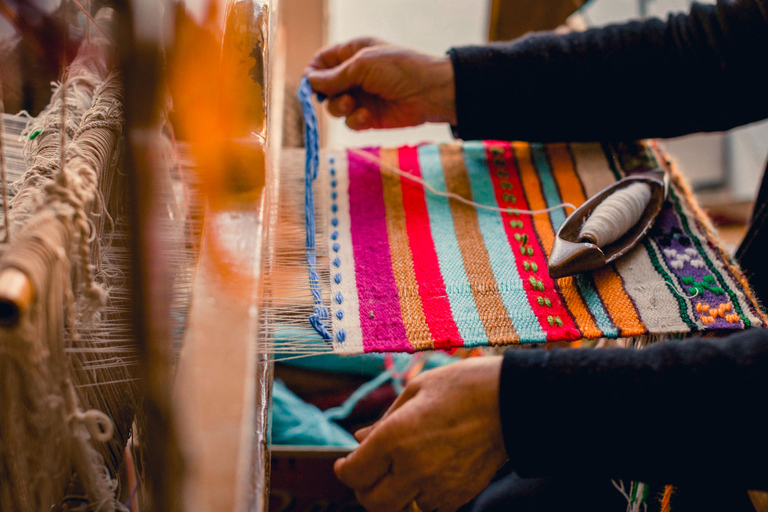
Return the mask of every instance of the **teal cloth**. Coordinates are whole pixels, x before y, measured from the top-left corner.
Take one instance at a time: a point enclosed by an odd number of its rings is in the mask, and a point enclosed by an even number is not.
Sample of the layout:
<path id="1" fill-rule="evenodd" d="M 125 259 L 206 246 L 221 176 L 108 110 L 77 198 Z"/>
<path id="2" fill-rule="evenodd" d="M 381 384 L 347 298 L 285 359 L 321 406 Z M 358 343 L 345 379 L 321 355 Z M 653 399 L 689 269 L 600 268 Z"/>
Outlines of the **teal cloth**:
<path id="1" fill-rule="evenodd" d="M 275 380 L 273 386 L 272 427 L 272 443 L 276 445 L 290 445 L 333 446 L 355 447 L 358 443 L 352 435 L 325 417 L 322 411 L 316 407 L 303 401 L 286 387 L 282 381 Z"/>

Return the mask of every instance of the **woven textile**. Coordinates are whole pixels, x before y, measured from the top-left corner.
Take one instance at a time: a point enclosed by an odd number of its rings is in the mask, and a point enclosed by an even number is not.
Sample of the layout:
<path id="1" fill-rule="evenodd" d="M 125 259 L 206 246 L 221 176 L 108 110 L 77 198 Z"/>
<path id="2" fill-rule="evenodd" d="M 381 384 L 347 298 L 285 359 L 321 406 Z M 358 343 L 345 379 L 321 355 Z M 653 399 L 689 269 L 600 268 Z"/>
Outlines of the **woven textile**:
<path id="1" fill-rule="evenodd" d="M 353 150 L 321 156 L 321 174 L 327 175 L 327 239 L 330 264 L 330 329 L 334 351 L 345 353 L 424 350 L 487 345 L 505 345 L 620 337 L 650 340 L 708 331 L 725 332 L 763 325 L 764 318 L 736 267 L 718 244 L 707 221 L 678 175 L 673 172 L 668 200 L 651 233 L 632 252 L 611 265 L 587 274 L 556 280 L 549 277 L 546 263 L 556 232 L 567 216 L 563 208 L 536 215 L 483 210 L 429 192 L 420 184 L 386 170 L 388 165 L 419 177 L 439 191 L 457 194 L 479 204 L 536 211 L 565 202 L 576 205 L 627 174 L 668 166 L 654 145 L 536 144 L 485 141 L 460 144 L 365 149 L 378 163 Z"/>

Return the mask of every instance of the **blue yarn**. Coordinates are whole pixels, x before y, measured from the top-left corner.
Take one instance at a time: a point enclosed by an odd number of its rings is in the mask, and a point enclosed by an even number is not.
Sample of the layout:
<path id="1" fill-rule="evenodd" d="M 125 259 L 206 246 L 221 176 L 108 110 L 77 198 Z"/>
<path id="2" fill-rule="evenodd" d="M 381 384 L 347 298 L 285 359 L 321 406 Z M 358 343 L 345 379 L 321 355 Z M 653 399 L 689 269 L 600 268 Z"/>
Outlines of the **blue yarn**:
<path id="1" fill-rule="evenodd" d="M 351 413 L 359 402 L 375 390 L 387 382 L 392 378 L 392 371 L 385 371 L 370 381 L 367 382 L 361 386 L 340 406 L 328 409 L 322 413 L 327 420 L 339 420 L 347 418 Z"/>
<path id="2" fill-rule="evenodd" d="M 337 407 L 329 409 L 323 412 L 324 416 L 330 420 L 342 420 L 347 418 L 361 401 L 381 386 L 391 380 L 393 388 L 398 395 L 402 393 L 404 389 L 402 380 L 398 378 L 393 378 L 394 374 L 404 372 L 412 363 L 413 355 L 407 354 L 394 354 L 392 359 L 394 367 L 379 374 L 374 378 L 361 386 L 354 392 L 350 396 L 343 404 Z M 457 358 L 443 353 L 435 352 L 425 362 L 425 369 L 429 369 L 450 364 L 458 360 Z M 382 366 L 385 358 L 381 357 Z"/>
<path id="3" fill-rule="evenodd" d="M 282 445 L 346 446 L 353 447 L 358 444 L 352 435 L 326 418 L 321 410 L 314 406 L 305 402 L 292 393 L 281 381 L 277 380 L 273 383 L 272 424 L 272 443 Z"/>
<path id="4" fill-rule="evenodd" d="M 312 326 L 325 340 L 330 341 L 332 337 L 328 327 L 329 314 L 328 310 L 323 304 L 319 276 L 317 270 L 316 245 L 316 231 L 314 205 L 313 183 L 317 176 L 319 164 L 319 148 L 318 141 L 317 120 L 312 100 L 312 90 L 306 77 L 301 80 L 297 95 L 301 104 L 305 125 L 305 140 L 306 152 L 305 175 L 305 206 L 306 240 L 307 261 L 309 269 L 309 283 L 315 306 L 314 312 L 309 318 L 309 322 Z"/>

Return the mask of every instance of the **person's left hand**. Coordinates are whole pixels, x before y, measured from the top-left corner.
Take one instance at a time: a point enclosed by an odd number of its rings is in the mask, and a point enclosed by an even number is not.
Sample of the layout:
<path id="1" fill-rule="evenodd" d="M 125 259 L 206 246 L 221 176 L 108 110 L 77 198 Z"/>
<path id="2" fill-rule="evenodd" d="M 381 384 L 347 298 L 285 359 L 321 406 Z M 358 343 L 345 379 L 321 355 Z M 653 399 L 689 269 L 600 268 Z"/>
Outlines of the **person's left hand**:
<path id="1" fill-rule="evenodd" d="M 410 381 L 402 394 L 379 422 L 356 433 L 360 446 L 348 456 L 336 461 L 334 468 L 339 479 L 354 490 L 360 503 L 370 512 L 400 511 L 414 501 L 423 512 L 454 510 L 470 500 L 486 487 L 507 459 L 501 427 L 498 401 L 501 357 L 478 357 L 425 372 Z"/>

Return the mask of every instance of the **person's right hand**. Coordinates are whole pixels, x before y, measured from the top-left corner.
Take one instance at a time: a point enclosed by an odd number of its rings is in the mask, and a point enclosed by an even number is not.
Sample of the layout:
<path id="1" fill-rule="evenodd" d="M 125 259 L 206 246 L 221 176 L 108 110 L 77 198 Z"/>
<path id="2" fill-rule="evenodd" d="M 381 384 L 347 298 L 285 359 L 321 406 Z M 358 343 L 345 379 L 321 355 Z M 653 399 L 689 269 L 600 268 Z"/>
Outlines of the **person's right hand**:
<path id="1" fill-rule="evenodd" d="M 427 122 L 447 122 L 456 125 L 455 93 L 453 67 L 448 56 L 433 56 L 385 43 L 376 39 L 367 38 L 355 40 L 321 50 L 307 68 L 306 75 L 314 91 L 329 97 L 328 108 L 331 115 L 338 117 L 346 117 L 346 123 L 351 129 L 360 130 L 375 128 L 394 128 L 414 126 Z"/>

